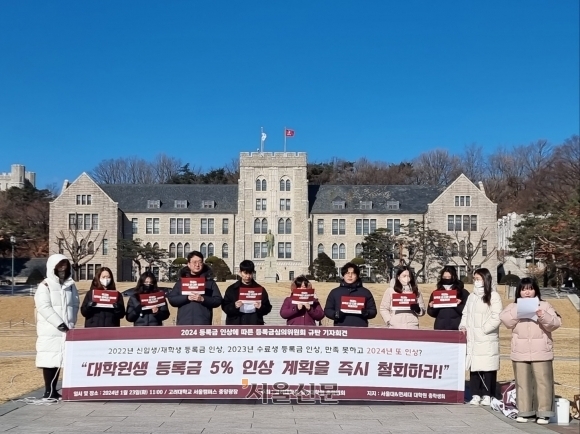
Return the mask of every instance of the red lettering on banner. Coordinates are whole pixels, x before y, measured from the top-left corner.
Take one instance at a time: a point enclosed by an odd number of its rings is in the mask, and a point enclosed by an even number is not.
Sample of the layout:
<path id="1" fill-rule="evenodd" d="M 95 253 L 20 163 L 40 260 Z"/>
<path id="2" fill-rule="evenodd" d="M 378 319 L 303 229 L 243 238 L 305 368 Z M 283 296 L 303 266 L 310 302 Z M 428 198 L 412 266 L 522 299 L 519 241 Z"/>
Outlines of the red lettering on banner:
<path id="1" fill-rule="evenodd" d="M 245 360 L 243 363 L 243 374 L 252 375 L 258 374 L 261 375 L 271 375 L 273 366 L 275 365 L 273 361 L 260 360 L 262 361 L 250 360 Z"/>

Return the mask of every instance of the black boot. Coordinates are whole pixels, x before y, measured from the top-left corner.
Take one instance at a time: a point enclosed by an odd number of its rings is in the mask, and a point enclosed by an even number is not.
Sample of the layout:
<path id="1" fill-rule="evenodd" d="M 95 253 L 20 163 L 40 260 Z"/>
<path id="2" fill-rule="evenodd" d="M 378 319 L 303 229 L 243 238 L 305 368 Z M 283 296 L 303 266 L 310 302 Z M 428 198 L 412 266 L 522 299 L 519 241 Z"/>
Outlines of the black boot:
<path id="1" fill-rule="evenodd" d="M 59 373 L 59 368 L 43 368 L 43 375 L 45 386 L 45 392 L 43 396 L 44 399 L 52 399 L 57 400 L 61 399 L 61 395 L 56 390 L 57 385 Z"/>

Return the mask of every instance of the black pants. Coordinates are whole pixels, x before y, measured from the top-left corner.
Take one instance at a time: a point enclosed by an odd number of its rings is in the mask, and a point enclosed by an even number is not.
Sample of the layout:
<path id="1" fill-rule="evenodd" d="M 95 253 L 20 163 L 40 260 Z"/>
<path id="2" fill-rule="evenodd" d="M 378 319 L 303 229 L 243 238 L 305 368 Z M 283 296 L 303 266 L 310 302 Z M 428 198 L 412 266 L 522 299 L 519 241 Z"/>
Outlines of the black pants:
<path id="1" fill-rule="evenodd" d="M 497 371 L 479 371 L 475 372 L 470 372 L 470 390 L 472 395 L 485 396 L 495 397 L 497 375 Z"/>
<path id="2" fill-rule="evenodd" d="M 59 368 L 43 368 L 43 375 L 45 386 L 45 395 L 55 394 L 57 391 L 57 383 L 59 375 Z"/>

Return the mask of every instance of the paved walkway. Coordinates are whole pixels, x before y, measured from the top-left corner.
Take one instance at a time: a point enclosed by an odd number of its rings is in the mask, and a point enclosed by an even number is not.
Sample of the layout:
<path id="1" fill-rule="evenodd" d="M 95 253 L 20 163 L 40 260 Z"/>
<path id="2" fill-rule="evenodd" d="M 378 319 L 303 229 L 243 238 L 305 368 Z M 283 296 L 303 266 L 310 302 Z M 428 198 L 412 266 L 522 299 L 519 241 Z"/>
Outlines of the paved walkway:
<path id="1" fill-rule="evenodd" d="M 231 434 L 314 434 L 340 432 L 360 432 L 364 430 L 373 434 L 422 433 L 426 432 L 484 434 L 554 434 L 549 428 L 532 423 L 518 424 L 486 408 L 463 405 L 424 405 L 389 403 L 364 404 L 346 403 L 335 405 L 264 405 L 259 403 L 234 401 L 186 400 L 182 401 L 82 402 L 64 402 L 48 405 L 27 405 L 18 401 L 0 405 L 0 433 L 23 434 L 121 433 L 126 434 Z M 576 424 L 558 432 L 579 432 Z M 37 391 L 31 395 L 41 396 L 42 391 Z"/>

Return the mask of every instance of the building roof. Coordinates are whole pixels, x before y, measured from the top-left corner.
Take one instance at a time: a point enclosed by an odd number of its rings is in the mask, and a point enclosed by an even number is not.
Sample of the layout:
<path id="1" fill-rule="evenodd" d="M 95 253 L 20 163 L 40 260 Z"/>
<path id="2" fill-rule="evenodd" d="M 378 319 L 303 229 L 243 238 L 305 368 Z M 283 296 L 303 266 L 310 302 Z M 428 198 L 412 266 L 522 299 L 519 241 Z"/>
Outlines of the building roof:
<path id="1" fill-rule="evenodd" d="M 369 214 L 373 213 L 382 214 L 422 214 L 428 212 L 428 204 L 434 201 L 443 191 L 444 187 L 409 185 L 313 185 L 309 186 L 309 196 L 310 214 L 357 214 L 362 213 Z M 337 197 L 346 202 L 344 209 L 333 209 L 333 202 Z M 360 201 L 372 201 L 372 209 L 360 209 Z M 398 210 L 388 206 L 388 202 L 399 202 Z"/>
<path id="2" fill-rule="evenodd" d="M 229 185 L 187 184 L 99 184 L 100 188 L 115 201 L 123 212 L 172 213 L 237 213 L 238 205 L 238 186 L 233 184 Z M 175 208 L 175 200 L 187 200 L 187 208 Z M 214 208 L 210 209 L 201 207 L 203 201 L 215 201 Z M 159 208 L 147 208 L 150 200 L 161 202 Z"/>

